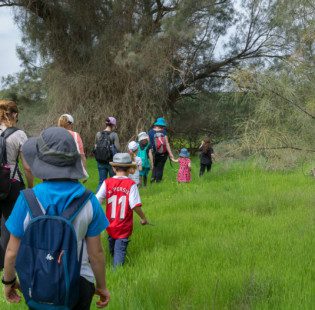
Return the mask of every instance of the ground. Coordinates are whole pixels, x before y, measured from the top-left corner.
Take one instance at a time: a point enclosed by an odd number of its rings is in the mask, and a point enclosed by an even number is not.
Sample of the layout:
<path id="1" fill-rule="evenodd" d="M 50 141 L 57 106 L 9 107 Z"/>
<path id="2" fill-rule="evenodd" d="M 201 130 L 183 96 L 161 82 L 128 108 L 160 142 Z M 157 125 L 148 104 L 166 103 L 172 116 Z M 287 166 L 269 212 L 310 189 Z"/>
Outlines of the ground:
<path id="1" fill-rule="evenodd" d="M 107 275 L 108 287 L 111 292 L 111 300 L 108 309 L 286 309 L 312 309 L 314 304 L 314 279 L 311 274 L 314 270 L 314 207 L 315 203 L 314 180 L 300 169 L 289 172 L 272 172 L 261 169 L 252 161 L 215 164 L 212 172 L 199 179 L 198 174 L 198 160 L 193 160 L 193 179 L 191 184 L 176 184 L 176 164 L 166 164 L 166 175 L 163 183 L 150 185 L 141 190 L 143 209 L 152 225 L 140 226 L 138 217 L 134 215 L 135 227 L 129 246 L 126 266 L 115 271 L 111 267 L 111 259 L 107 258 Z M 91 189 L 96 189 L 97 177 L 96 166 L 94 160 L 89 160 L 90 179 L 86 184 Z M 7 305 L 0 294 L 0 309 L 27 309 L 21 305 Z M 104 233 L 104 245 L 108 258 L 107 243 Z M 94 302 L 92 309 L 96 309 Z"/>

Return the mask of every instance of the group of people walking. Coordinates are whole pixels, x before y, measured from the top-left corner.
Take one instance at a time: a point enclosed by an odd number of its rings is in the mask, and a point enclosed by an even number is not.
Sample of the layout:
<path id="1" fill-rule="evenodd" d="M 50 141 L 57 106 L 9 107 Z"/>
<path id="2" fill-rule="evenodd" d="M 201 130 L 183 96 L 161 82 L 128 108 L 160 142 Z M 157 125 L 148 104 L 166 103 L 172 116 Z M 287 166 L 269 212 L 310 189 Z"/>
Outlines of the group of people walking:
<path id="1" fill-rule="evenodd" d="M 47 128 L 37 137 L 28 139 L 24 132 L 16 128 L 19 112 L 15 102 L 8 100 L 0 100 L 0 182 L 1 228 L 0 268 L 4 270 L 2 280 L 6 299 L 10 302 L 20 302 L 20 297 L 16 289 L 21 290 L 30 309 L 43 309 L 48 306 L 64 307 L 64 309 L 89 309 L 94 293 L 100 296 L 97 306 L 101 308 L 106 306 L 111 298 L 107 288 L 105 273 L 105 260 L 101 242 L 101 233 L 106 229 L 108 236 L 109 251 L 113 258 L 113 267 L 124 265 L 128 245 L 133 227 L 133 210 L 139 216 L 141 225 L 147 225 L 148 221 L 142 209 L 139 187 L 147 185 L 150 170 L 152 169 L 151 183 L 162 181 L 164 167 L 168 157 L 174 162 L 179 162 L 178 182 L 189 182 L 191 165 L 187 149 L 181 149 L 178 160 L 174 158 L 168 139 L 166 122 L 164 118 L 158 118 L 148 132 L 140 132 L 136 141 L 129 141 L 128 152 L 122 152 L 118 136 L 115 131 L 117 124 L 115 117 L 108 117 L 105 122 L 105 128 L 95 135 L 94 153 L 99 174 L 99 181 L 96 194 L 86 190 L 83 184 L 89 177 L 86 167 L 86 158 L 81 136 L 73 130 L 74 118 L 68 114 L 64 114 L 59 118 L 58 127 Z M 209 140 L 205 140 L 200 147 L 201 153 L 201 162 L 200 175 L 211 168 L 213 153 Z M 21 160 L 26 180 L 25 184 L 19 169 L 19 159 Z M 42 182 L 34 187 L 34 177 L 40 178 Z M 105 200 L 106 206 L 105 214 L 101 205 Z M 18 272 L 19 282 L 16 276 Z"/>

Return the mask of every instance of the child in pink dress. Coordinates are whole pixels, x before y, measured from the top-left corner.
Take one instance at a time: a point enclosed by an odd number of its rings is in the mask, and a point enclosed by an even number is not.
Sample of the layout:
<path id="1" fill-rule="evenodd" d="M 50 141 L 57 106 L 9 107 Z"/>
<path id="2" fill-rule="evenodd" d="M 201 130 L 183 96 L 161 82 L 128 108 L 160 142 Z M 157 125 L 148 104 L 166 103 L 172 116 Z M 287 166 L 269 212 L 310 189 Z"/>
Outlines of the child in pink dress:
<path id="1" fill-rule="evenodd" d="M 190 155 L 187 149 L 186 148 L 182 148 L 179 155 L 180 158 L 176 160 L 175 159 L 171 160 L 174 162 L 178 162 L 180 165 L 178 172 L 177 179 L 178 182 L 181 183 L 187 183 L 191 181 L 191 160 L 189 159 Z"/>

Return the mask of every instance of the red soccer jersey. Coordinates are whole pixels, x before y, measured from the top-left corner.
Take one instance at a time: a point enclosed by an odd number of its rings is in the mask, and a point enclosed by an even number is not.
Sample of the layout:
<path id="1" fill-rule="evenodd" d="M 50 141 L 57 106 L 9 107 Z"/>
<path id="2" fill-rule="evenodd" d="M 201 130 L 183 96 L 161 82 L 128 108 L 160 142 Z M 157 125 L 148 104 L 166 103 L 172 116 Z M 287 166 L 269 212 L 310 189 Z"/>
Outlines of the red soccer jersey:
<path id="1" fill-rule="evenodd" d="M 138 189 L 134 181 L 126 177 L 114 177 L 105 180 L 103 186 L 102 186 L 105 191 L 106 203 L 106 216 L 110 223 L 107 229 L 108 235 L 115 239 L 128 238 L 132 234 L 133 226 L 133 212 L 132 210 L 134 207 L 141 206 L 141 202 L 139 194 Z M 102 188 L 99 190 L 102 191 Z"/>

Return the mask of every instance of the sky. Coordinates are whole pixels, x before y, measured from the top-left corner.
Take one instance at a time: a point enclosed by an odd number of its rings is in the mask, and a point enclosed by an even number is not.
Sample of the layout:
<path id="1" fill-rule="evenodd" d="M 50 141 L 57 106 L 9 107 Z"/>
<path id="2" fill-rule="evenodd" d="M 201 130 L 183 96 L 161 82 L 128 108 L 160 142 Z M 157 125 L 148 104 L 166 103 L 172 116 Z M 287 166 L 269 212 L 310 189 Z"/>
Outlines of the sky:
<path id="1" fill-rule="evenodd" d="M 9 74 L 15 73 L 20 71 L 20 61 L 17 56 L 16 49 L 17 45 L 21 44 L 21 33 L 18 28 L 14 23 L 12 11 L 8 8 L 1 7 L 0 10 L 0 78 Z"/>

